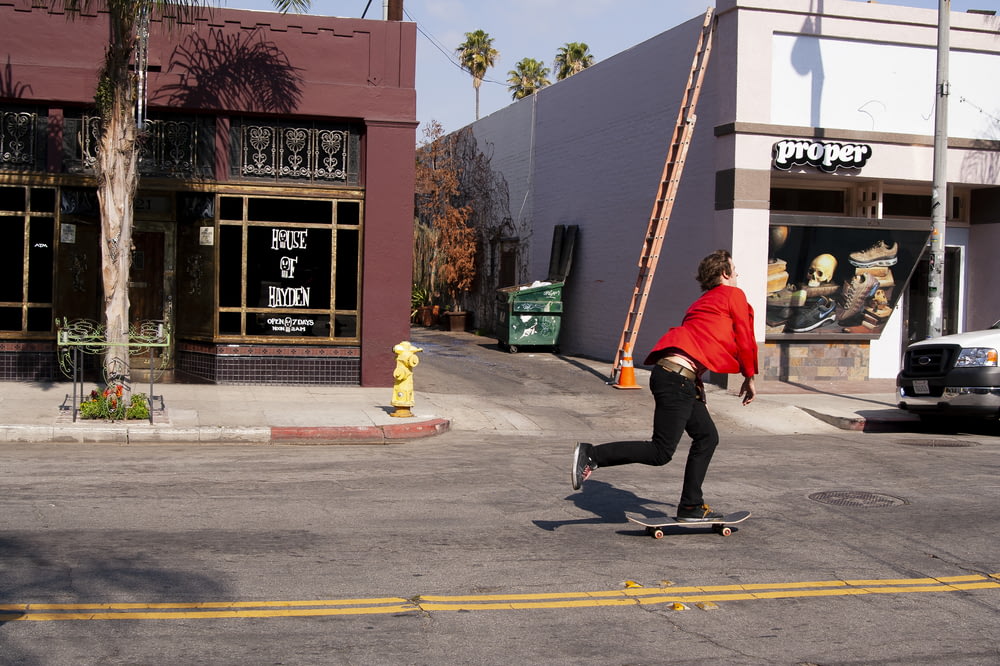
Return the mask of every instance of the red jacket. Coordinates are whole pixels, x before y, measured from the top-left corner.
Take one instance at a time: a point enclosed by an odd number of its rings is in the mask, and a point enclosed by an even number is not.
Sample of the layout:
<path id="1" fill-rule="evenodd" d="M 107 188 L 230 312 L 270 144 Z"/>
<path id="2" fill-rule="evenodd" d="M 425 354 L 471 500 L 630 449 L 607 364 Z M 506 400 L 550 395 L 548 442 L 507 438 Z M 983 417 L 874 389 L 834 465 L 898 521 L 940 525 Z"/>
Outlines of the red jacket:
<path id="1" fill-rule="evenodd" d="M 754 335 L 753 310 L 740 288 L 723 285 L 719 285 L 707 291 L 690 306 L 680 326 L 672 328 L 661 337 L 644 361 L 645 365 L 653 365 L 671 349 L 679 350 L 713 372 L 732 374 L 739 373 L 746 377 L 752 377 L 758 373 L 757 346 Z"/>

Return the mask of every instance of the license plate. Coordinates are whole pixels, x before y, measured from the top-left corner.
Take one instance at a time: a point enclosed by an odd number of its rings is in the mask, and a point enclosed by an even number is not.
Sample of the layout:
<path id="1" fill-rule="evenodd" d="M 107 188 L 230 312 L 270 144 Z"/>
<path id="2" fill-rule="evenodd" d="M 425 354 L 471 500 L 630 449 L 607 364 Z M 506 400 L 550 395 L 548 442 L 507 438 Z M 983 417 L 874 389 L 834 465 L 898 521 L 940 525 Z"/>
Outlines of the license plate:
<path id="1" fill-rule="evenodd" d="M 926 395 L 930 394 L 929 382 L 926 380 L 913 380 L 913 390 L 916 395 Z"/>

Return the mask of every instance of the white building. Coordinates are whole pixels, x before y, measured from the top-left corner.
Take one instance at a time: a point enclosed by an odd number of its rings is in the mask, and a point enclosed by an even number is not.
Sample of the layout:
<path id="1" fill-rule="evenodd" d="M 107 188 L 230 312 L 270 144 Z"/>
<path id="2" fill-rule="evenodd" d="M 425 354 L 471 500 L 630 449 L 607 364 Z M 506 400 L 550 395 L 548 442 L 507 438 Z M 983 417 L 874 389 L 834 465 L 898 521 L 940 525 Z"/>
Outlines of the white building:
<path id="1" fill-rule="evenodd" d="M 678 324 L 699 289 L 693 277 L 700 258 L 717 248 L 732 249 L 743 288 L 755 310 L 762 379 L 813 382 L 834 379 L 863 380 L 895 376 L 906 341 L 926 335 L 927 256 L 920 254 L 929 236 L 936 79 L 937 11 L 839 0 L 717 0 L 714 45 L 696 112 L 697 124 L 635 352 L 637 363 L 665 329 Z M 472 124 L 471 133 L 493 170 L 509 187 L 511 227 L 519 238 L 523 281 L 545 278 L 555 225 L 579 225 L 572 271 L 563 290 L 564 311 L 560 345 L 565 352 L 612 360 L 637 276 L 637 263 L 704 16 L 697 17 Z M 1000 17 L 952 13 L 951 24 L 948 174 L 949 192 L 944 328 L 949 332 L 986 327 L 1000 317 L 1000 290 L 993 272 L 1000 231 Z M 809 287 L 809 268 L 818 256 L 827 254 L 817 265 L 819 284 Z M 808 163 L 808 153 L 841 161 L 817 166 Z"/>

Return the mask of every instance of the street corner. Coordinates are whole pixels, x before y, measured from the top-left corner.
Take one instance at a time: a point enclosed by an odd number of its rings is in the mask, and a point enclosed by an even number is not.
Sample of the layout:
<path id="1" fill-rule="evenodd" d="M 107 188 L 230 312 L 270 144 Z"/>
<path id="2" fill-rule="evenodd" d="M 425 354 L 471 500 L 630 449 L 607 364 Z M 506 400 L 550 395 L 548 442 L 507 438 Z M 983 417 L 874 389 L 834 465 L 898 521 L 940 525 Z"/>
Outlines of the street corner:
<path id="1" fill-rule="evenodd" d="M 912 431 L 921 425 L 920 419 L 914 415 L 898 410 L 863 410 L 851 413 L 839 412 L 835 410 L 824 410 L 799 406 L 801 410 L 812 417 L 842 430 L 865 432 L 878 432 L 883 433 Z"/>

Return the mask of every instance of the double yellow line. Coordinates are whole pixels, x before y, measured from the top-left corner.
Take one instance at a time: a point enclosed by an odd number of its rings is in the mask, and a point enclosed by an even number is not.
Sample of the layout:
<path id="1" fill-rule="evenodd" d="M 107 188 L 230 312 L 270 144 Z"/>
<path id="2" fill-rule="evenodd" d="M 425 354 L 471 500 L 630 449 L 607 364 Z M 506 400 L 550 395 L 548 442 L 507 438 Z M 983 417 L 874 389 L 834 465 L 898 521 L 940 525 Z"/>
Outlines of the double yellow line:
<path id="1" fill-rule="evenodd" d="M 934 593 L 1000 589 L 1000 573 L 933 578 L 848 580 L 684 587 L 628 587 L 624 589 L 586 592 L 492 595 L 393 597 L 328 600 L 238 602 L 50 604 L 0 604 L 0 621 L 131 620 L 226 619 L 420 613 L 425 612 L 547 609 L 668 604 L 705 605 L 736 601 L 882 594 Z"/>

